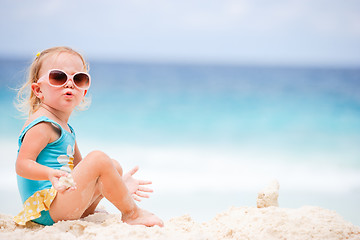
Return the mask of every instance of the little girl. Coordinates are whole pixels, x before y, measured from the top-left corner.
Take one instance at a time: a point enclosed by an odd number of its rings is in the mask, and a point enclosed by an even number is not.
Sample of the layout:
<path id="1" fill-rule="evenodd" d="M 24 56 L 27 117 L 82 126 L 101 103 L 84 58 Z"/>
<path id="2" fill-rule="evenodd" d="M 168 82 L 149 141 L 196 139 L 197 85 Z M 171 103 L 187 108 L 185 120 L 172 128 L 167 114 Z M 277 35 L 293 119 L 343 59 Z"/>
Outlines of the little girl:
<path id="1" fill-rule="evenodd" d="M 16 164 L 16 170 L 20 194 L 24 203 L 23 211 L 14 218 L 15 222 L 24 226 L 28 220 L 44 225 L 51 225 L 62 220 L 72 220 L 79 219 L 93 213 L 101 199 L 105 197 L 121 211 L 124 223 L 151 226 L 157 225 L 163 226 L 162 221 L 155 215 L 137 207 L 132 197 L 136 200 L 149 196 L 144 193 L 153 191 L 143 186 L 152 182 L 135 180 L 132 175 L 137 171 L 137 167 L 123 176 L 122 169 L 119 164 L 101 151 L 95 151 L 82 158 L 75 139 L 75 132 L 67 122 L 74 108 L 84 103 L 84 98 L 90 86 L 91 80 L 90 76 L 87 72 L 87 65 L 83 57 L 78 52 L 66 47 L 54 47 L 46 50 L 38 54 L 30 67 L 28 80 L 20 90 L 20 95 L 24 89 L 31 89 L 29 98 L 24 100 L 29 106 L 29 117 L 22 130 L 19 139 L 19 149 Z M 76 185 L 66 188 L 60 179 L 72 178 Z"/>

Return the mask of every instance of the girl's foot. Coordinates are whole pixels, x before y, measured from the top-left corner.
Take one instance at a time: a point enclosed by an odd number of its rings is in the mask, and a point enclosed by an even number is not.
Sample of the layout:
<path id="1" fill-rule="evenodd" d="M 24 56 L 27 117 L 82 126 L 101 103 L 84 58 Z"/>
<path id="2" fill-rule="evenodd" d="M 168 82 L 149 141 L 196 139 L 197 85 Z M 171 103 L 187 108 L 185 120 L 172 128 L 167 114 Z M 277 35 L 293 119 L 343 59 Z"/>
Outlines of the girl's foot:
<path id="1" fill-rule="evenodd" d="M 157 225 L 161 227 L 165 226 L 164 225 L 163 221 L 155 215 L 154 214 L 142 209 L 138 208 L 137 208 L 136 212 L 133 212 L 130 216 L 128 215 L 123 215 L 122 217 L 122 221 L 128 224 L 133 225 L 144 225 L 148 227 L 151 227 Z"/>

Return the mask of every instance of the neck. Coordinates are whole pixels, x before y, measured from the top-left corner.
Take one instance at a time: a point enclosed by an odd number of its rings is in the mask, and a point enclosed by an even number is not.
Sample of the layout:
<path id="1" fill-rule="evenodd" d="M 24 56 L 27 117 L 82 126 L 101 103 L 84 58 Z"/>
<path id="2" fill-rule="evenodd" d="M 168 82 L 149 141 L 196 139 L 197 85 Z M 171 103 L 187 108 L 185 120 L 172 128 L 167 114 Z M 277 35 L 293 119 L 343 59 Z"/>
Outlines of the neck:
<path id="1" fill-rule="evenodd" d="M 40 107 L 46 111 L 49 115 L 61 124 L 67 124 L 68 120 L 70 116 L 70 114 L 65 113 L 67 112 L 62 112 L 55 109 L 43 103 L 41 103 Z"/>

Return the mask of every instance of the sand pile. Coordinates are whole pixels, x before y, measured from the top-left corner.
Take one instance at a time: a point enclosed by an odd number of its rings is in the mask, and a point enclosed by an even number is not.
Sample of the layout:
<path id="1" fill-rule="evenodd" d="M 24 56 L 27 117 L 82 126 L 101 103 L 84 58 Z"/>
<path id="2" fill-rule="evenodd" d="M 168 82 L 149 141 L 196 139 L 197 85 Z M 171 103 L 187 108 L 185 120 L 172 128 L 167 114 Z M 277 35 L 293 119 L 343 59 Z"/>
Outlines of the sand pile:
<path id="1" fill-rule="evenodd" d="M 177 239 L 181 240 L 192 239 L 196 240 L 203 239 L 235 239 L 265 239 L 269 240 L 274 239 L 282 239 L 301 240 L 312 239 L 325 240 L 351 239 L 356 240 L 360 239 L 360 228 L 350 223 L 343 220 L 344 219 L 335 212 L 317 207 L 308 206 L 297 209 L 289 209 L 274 207 L 263 208 L 249 207 L 234 207 L 225 212 L 218 214 L 213 220 L 203 223 L 198 223 L 192 220 L 190 216 L 186 215 L 172 219 L 165 223 L 165 227 L 161 228 L 157 227 L 149 228 L 142 226 L 131 226 L 121 222 L 121 216 L 116 214 L 110 214 L 98 213 L 81 220 L 60 222 L 50 227 L 44 227 L 31 223 L 24 227 L 16 226 L 11 216 L 4 215 L 0 215 L 0 239 L 28 239 L 49 240 L 64 239 L 68 240 L 77 239 L 97 239 L 101 240 L 118 239 L 136 240 L 143 239 L 155 239 L 162 240 Z"/>
<path id="2" fill-rule="evenodd" d="M 165 228 L 155 227 L 149 228 L 142 226 L 131 226 L 121 222 L 121 215 L 115 214 L 98 213 L 80 220 L 59 222 L 51 226 L 44 227 L 30 222 L 24 227 L 19 226 L 14 223 L 11 216 L 0 214 L 0 239 L 26 239 L 49 240 L 64 239 L 68 240 L 77 239 L 96 239 L 100 240 L 119 239 L 136 240 L 145 239 L 168 240 L 172 239 L 185 240 L 189 239 L 198 240 L 204 239 L 211 240 L 225 239 L 230 240 L 240 239 L 263 240 L 283 239 L 294 240 L 305 240 L 309 239 L 324 240 L 337 240 L 341 239 L 360 240 L 360 228 L 346 221 L 335 212 L 318 207 L 306 206 L 296 209 L 279 208 L 277 199 L 279 186 L 277 182 L 273 182 L 270 186 L 259 193 L 257 201 L 257 207 L 233 207 L 227 211 L 219 214 L 212 220 L 202 223 L 195 222 L 189 215 L 174 218 L 165 223 Z"/>

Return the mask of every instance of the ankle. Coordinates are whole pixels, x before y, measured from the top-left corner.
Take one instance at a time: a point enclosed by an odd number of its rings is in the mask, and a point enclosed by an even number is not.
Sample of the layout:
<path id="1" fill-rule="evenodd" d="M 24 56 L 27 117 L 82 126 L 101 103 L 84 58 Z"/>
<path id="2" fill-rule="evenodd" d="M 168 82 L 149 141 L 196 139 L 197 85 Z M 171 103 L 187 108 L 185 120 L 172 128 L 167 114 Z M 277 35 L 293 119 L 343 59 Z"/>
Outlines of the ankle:
<path id="1" fill-rule="evenodd" d="M 126 211 L 122 212 L 122 221 L 133 220 L 139 217 L 139 208 L 136 206 L 135 208 L 129 211 Z"/>

